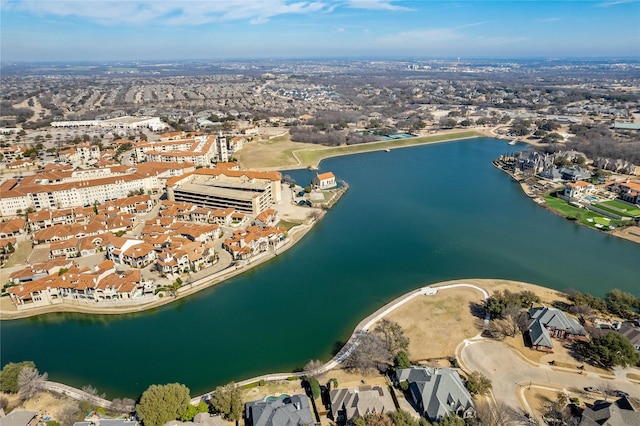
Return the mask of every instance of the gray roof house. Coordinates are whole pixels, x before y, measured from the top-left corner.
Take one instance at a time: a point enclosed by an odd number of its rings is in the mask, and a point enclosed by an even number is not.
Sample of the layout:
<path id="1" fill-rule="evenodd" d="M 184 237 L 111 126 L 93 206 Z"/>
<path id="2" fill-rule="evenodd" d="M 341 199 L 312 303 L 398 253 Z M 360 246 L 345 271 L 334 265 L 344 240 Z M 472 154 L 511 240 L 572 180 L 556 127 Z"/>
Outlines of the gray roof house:
<path id="1" fill-rule="evenodd" d="M 330 392 L 331 409 L 331 414 L 334 421 L 339 422 L 345 422 L 355 417 L 361 417 L 367 414 L 374 413 L 385 413 L 395 411 L 396 407 L 390 394 L 386 387 L 374 386 L 362 386 L 357 388 L 345 388 L 335 389 Z"/>
<path id="2" fill-rule="evenodd" d="M 548 351 L 552 350 L 553 344 L 551 337 L 548 330 L 537 320 L 533 320 L 529 325 L 528 332 L 531 343 L 533 349 Z"/>
<path id="3" fill-rule="evenodd" d="M 26 426 L 37 423 L 36 419 L 37 413 L 36 411 L 24 410 L 15 410 L 1 418 L 0 425 L 5 426 Z M 1 414 L 4 414 L 3 410 Z"/>
<path id="4" fill-rule="evenodd" d="M 246 426 L 293 426 L 312 425 L 314 422 L 310 409 L 308 400 L 305 395 L 294 395 L 290 397 L 280 398 L 269 401 L 254 401 L 246 403 L 244 416 Z"/>
<path id="5" fill-rule="evenodd" d="M 396 371 L 396 380 L 399 382 L 408 381 L 410 394 L 423 416 L 432 421 L 438 421 L 450 413 L 455 414 L 463 418 L 474 417 L 476 413 L 472 399 L 457 371 L 449 368 L 414 367 Z"/>
<path id="6" fill-rule="evenodd" d="M 614 402 L 596 401 L 593 405 L 587 404 L 582 414 L 578 426 L 634 426 L 640 424 L 640 411 L 638 411 L 638 401 L 625 397 L 623 397 Z"/>
<path id="7" fill-rule="evenodd" d="M 578 336 L 586 336 L 586 331 L 583 326 L 578 323 L 575 319 L 568 317 L 561 311 L 555 308 L 541 307 L 530 308 L 529 313 L 530 319 L 539 321 L 549 332 L 552 337 L 561 338 L 572 338 Z"/>
<path id="8" fill-rule="evenodd" d="M 564 167 L 560 169 L 563 181 L 564 180 L 575 182 L 579 180 L 587 180 L 591 178 L 591 173 L 587 170 L 580 167 L 575 166 L 571 167 Z"/>

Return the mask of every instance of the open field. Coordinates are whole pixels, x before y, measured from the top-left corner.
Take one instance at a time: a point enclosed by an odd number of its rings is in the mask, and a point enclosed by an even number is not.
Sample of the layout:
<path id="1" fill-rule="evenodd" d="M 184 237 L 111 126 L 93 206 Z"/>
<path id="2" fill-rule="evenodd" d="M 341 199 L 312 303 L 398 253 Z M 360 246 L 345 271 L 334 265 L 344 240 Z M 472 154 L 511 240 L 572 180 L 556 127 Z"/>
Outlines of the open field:
<path id="1" fill-rule="evenodd" d="M 242 167 L 262 170 L 267 169 L 290 169 L 316 167 L 322 159 L 338 156 L 389 149 L 407 147 L 419 145 L 481 136 L 481 133 L 474 131 L 456 131 L 428 136 L 397 140 L 374 142 L 362 144 L 334 147 L 330 147 L 314 144 L 293 142 L 288 135 L 265 141 L 254 142 L 246 144 L 243 149 L 234 154 Z"/>

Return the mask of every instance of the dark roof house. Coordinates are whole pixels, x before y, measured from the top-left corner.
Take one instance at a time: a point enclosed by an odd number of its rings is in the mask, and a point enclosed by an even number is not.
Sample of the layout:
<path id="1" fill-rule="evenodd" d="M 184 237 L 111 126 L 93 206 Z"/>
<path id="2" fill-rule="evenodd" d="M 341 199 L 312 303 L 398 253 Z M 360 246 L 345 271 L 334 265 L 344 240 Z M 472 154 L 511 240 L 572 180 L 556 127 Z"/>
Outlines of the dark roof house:
<path id="1" fill-rule="evenodd" d="M 357 388 L 345 388 L 335 389 L 330 392 L 331 412 L 333 420 L 337 422 L 345 422 L 355 417 L 361 417 L 367 414 L 376 413 L 385 413 L 397 410 L 389 392 L 385 387 L 375 386 L 362 386 Z"/>
<path id="2" fill-rule="evenodd" d="M 449 414 L 454 414 L 464 418 L 474 417 L 476 413 L 472 399 L 457 371 L 449 368 L 413 367 L 396 371 L 396 380 L 400 382 L 407 381 L 412 398 L 421 411 L 421 415 L 432 421 L 438 421 Z"/>
<path id="3" fill-rule="evenodd" d="M 555 308 L 541 307 L 530 308 L 529 313 L 530 319 L 539 321 L 549 332 L 552 337 L 563 338 L 578 336 L 586 336 L 586 331 L 583 326 L 578 323 L 575 319 L 568 317 L 561 311 Z"/>
<path id="4" fill-rule="evenodd" d="M 294 395 L 290 397 L 279 398 L 269 401 L 254 401 L 246 403 L 244 416 L 246 426 L 298 426 L 314 424 L 307 397 L 303 395 Z"/>
<path id="5" fill-rule="evenodd" d="M 623 397 L 614 402 L 597 401 L 593 404 L 587 404 L 583 412 L 578 426 L 634 426 L 640 424 L 640 413 L 638 405 L 638 401 L 627 397 Z"/>

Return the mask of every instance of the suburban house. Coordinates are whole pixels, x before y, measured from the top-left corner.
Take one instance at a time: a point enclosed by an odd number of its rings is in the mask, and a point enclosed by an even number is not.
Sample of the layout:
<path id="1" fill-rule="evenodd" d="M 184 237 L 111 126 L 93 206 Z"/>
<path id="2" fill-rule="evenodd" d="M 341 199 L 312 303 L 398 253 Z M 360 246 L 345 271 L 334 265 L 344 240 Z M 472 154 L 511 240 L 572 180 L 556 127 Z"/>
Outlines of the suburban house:
<path id="1" fill-rule="evenodd" d="M 382 414 L 394 411 L 396 410 L 392 397 L 386 387 L 374 386 L 362 386 L 355 388 L 345 388 L 335 389 L 330 391 L 330 407 L 332 419 L 338 423 L 344 423 L 355 417 L 361 417 L 367 414 L 376 413 Z"/>
<path id="2" fill-rule="evenodd" d="M 621 325 L 620 330 L 617 330 L 620 334 L 628 338 L 634 347 L 636 352 L 640 352 L 640 327 L 626 323 Z"/>
<path id="3" fill-rule="evenodd" d="M 303 395 L 294 395 L 290 397 L 270 399 L 250 402 L 246 403 L 244 415 L 246 426 L 299 426 L 316 424 L 315 423 L 311 413 L 309 403 L 307 397 Z"/>
<path id="4" fill-rule="evenodd" d="M 593 184 L 581 180 L 574 182 L 566 182 L 565 187 L 564 195 L 570 198 L 580 198 L 589 195 L 593 192 L 595 188 Z"/>
<path id="5" fill-rule="evenodd" d="M 637 401 L 626 397 L 622 397 L 614 402 L 609 402 L 600 400 L 592 404 L 585 404 L 586 406 L 582 413 L 578 426 L 592 426 L 605 425 L 628 426 L 634 426 L 640 424 L 640 408 Z"/>
<path id="6" fill-rule="evenodd" d="M 141 268 L 153 262 L 157 256 L 153 246 L 141 240 L 113 237 L 106 248 L 107 252 L 107 257 L 115 263 L 120 264 L 125 264 L 134 267 Z"/>
<path id="7" fill-rule="evenodd" d="M 561 311 L 555 308 L 539 307 L 529 309 L 529 317 L 530 321 L 527 332 L 528 336 L 531 341 L 532 349 L 544 351 L 551 351 L 553 348 L 552 336 L 559 339 L 582 339 L 586 337 L 586 330 L 575 319 L 568 317 Z"/>
<path id="8" fill-rule="evenodd" d="M 418 408 L 421 415 L 433 422 L 438 421 L 451 413 L 463 418 L 475 417 L 476 413 L 472 399 L 457 371 L 449 368 L 413 367 L 396 371 L 396 383 L 407 381 L 411 397 Z"/>
<path id="9" fill-rule="evenodd" d="M 254 220 L 253 224 L 260 227 L 274 226 L 278 223 L 279 219 L 278 215 L 276 210 L 272 209 L 268 209 L 258 215 Z"/>
<path id="10" fill-rule="evenodd" d="M 316 174 L 312 181 L 313 186 L 318 189 L 328 189 L 337 186 L 336 179 L 332 172 L 326 172 L 321 174 Z"/>

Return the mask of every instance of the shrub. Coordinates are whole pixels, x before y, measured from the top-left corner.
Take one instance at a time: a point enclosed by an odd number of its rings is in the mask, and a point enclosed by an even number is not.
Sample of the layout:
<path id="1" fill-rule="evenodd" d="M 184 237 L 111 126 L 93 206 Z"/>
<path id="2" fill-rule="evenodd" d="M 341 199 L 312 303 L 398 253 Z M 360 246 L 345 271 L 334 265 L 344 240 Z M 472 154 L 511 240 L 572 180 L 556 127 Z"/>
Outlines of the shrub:
<path id="1" fill-rule="evenodd" d="M 314 399 L 320 398 L 321 392 L 319 383 L 317 379 L 312 377 L 308 379 L 308 383 L 312 394 Z"/>
<path id="2" fill-rule="evenodd" d="M 259 381 L 258 386 L 264 386 L 266 385 L 266 381 L 263 379 Z"/>

